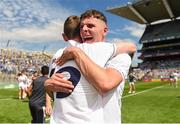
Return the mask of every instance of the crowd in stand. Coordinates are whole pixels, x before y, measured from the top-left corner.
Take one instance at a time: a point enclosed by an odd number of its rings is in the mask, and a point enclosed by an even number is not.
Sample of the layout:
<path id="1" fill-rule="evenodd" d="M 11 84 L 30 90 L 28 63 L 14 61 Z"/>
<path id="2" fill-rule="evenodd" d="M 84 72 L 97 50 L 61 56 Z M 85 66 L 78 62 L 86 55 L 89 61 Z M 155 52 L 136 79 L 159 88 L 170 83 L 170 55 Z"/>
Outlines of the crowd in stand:
<path id="1" fill-rule="evenodd" d="M 19 72 L 23 71 L 21 70 L 26 70 L 27 72 L 27 74 L 31 74 L 35 71 L 39 71 L 41 66 L 44 65 L 48 65 L 50 60 L 50 57 L 46 56 L 47 55 L 41 52 L 30 52 L 22 51 L 11 49 L 0 49 L 0 79 L 4 80 L 8 79 L 9 80 L 15 80 L 15 78 Z"/>
<path id="2" fill-rule="evenodd" d="M 179 75 L 180 77 L 180 60 L 174 60 L 176 61 L 169 60 L 163 61 L 165 60 L 161 60 L 162 61 L 146 62 L 141 64 L 139 69 L 134 69 L 135 72 L 138 78 L 141 79 L 147 78 L 154 79 L 169 79 L 172 72 L 177 72 Z"/>

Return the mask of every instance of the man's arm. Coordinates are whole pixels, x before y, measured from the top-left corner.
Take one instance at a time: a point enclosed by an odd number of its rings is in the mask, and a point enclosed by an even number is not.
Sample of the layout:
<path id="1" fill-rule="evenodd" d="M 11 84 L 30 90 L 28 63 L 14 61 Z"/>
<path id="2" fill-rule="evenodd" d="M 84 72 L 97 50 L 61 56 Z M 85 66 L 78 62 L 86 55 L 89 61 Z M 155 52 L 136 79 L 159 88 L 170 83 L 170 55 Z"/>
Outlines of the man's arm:
<path id="1" fill-rule="evenodd" d="M 52 106 L 51 102 L 51 98 L 46 92 L 46 104 L 45 111 L 46 115 L 50 116 L 52 112 Z"/>
<path id="2" fill-rule="evenodd" d="M 116 52 L 116 56 L 117 55 L 121 53 L 134 54 L 136 52 L 137 48 L 135 44 L 136 43 L 130 42 L 116 42 L 115 44 L 117 48 Z"/>
<path id="3" fill-rule="evenodd" d="M 66 61 L 72 59 L 74 59 L 76 63 L 80 69 L 85 78 L 100 92 L 103 93 L 105 93 L 117 86 L 124 78 L 124 76 L 115 69 L 111 68 L 103 68 L 94 63 L 82 50 L 76 47 L 68 47 L 70 48 L 66 49 L 60 59 L 58 64 L 62 64 Z M 119 48 L 117 45 L 117 49 Z M 126 61 L 130 61 L 132 60 L 128 60 Z"/>

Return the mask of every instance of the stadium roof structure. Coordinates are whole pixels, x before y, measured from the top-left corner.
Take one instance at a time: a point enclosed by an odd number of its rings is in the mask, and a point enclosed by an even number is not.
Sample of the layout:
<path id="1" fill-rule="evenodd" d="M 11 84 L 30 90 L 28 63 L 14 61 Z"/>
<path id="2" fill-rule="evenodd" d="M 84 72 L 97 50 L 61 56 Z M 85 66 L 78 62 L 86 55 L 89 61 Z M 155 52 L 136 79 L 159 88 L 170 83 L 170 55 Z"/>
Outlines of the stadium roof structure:
<path id="1" fill-rule="evenodd" d="M 120 6 L 115 7 L 107 8 L 107 11 L 114 14 L 128 19 L 132 21 L 134 21 L 141 24 L 150 24 L 152 23 L 160 20 L 171 19 L 173 20 L 179 17 L 180 17 L 180 0 L 135 0 L 135 1 L 131 3 L 129 1 L 126 5 Z"/>
<path id="2" fill-rule="evenodd" d="M 180 20 L 173 20 L 175 21 L 171 21 L 164 23 L 157 24 L 155 25 L 147 26 L 143 35 L 140 40 L 141 43 L 146 43 L 153 42 L 162 41 L 169 40 L 180 39 Z"/>

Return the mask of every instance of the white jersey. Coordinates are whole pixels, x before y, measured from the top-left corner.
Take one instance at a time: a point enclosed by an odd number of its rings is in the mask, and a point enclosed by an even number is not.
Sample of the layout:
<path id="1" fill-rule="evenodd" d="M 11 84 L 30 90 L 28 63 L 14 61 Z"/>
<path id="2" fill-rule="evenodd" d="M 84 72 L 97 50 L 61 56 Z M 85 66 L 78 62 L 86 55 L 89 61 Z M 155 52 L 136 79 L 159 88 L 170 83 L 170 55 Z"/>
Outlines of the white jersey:
<path id="1" fill-rule="evenodd" d="M 18 77 L 19 89 L 24 89 L 24 85 L 23 81 L 24 79 L 22 75 L 21 75 Z"/>
<path id="2" fill-rule="evenodd" d="M 64 74 L 68 80 L 70 80 L 73 84 L 75 88 L 71 94 L 67 94 L 59 92 L 60 93 L 54 93 L 54 105 L 50 123 L 65 124 L 103 124 L 104 122 L 103 110 L 102 97 L 97 91 L 84 77 L 79 70 L 78 66 L 76 65 L 74 61 L 67 61 L 69 62 L 65 63 L 62 67 L 56 66 L 53 62 L 51 67 L 54 72 L 59 73 L 64 73 Z M 115 45 L 108 43 L 101 42 L 90 44 L 85 43 L 81 44 L 77 44 L 76 45 L 74 41 L 69 41 L 71 44 L 76 46 L 82 49 L 91 59 L 93 61 L 97 64 L 102 67 L 104 67 L 107 61 L 114 55 L 115 51 L 116 50 Z M 61 56 L 62 50 L 59 50 L 55 56 L 55 58 Z M 55 66 L 55 70 L 53 69 Z"/>
<path id="3" fill-rule="evenodd" d="M 119 71 L 123 77 L 124 80 L 115 88 L 107 93 L 103 95 L 103 102 L 104 120 L 105 124 L 120 124 L 121 122 L 121 98 L 124 88 L 125 83 L 125 79 L 127 78 L 128 73 L 131 63 L 131 59 L 129 55 L 127 54 L 120 54 L 110 60 L 106 65 L 106 67 L 110 67 L 115 69 Z"/>
<path id="4" fill-rule="evenodd" d="M 24 89 L 28 88 L 27 87 L 27 76 L 23 74 L 24 75 L 19 76 L 18 79 L 19 84 L 19 88 Z"/>
<path id="5" fill-rule="evenodd" d="M 178 79 L 178 73 L 174 72 L 173 75 L 174 80 L 177 81 Z"/>

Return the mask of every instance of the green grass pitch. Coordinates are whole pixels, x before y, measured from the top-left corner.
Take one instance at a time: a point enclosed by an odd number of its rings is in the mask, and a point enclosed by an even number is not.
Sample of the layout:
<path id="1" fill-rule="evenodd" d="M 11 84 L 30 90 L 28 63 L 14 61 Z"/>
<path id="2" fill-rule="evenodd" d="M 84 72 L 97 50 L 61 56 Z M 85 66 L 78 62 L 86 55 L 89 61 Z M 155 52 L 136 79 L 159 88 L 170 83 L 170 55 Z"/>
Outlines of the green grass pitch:
<path id="1" fill-rule="evenodd" d="M 122 100 L 122 122 L 125 123 L 180 123 L 180 85 L 177 89 L 164 82 L 139 82 L 137 83 L 136 84 L 136 93 L 134 94 L 128 94 L 128 83 L 126 83 L 126 84 Z M 29 123 L 31 122 L 31 118 L 29 110 L 28 101 L 28 99 L 27 99 L 23 101 L 18 99 L 18 89 L 16 88 L 7 89 L 1 88 L 0 91 L 0 123 Z"/>

